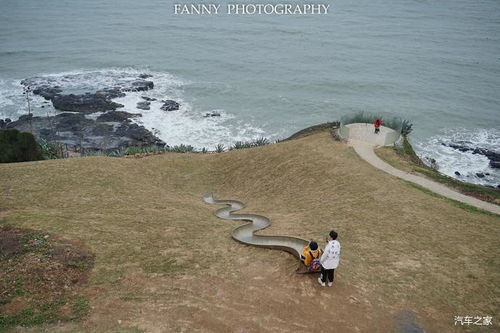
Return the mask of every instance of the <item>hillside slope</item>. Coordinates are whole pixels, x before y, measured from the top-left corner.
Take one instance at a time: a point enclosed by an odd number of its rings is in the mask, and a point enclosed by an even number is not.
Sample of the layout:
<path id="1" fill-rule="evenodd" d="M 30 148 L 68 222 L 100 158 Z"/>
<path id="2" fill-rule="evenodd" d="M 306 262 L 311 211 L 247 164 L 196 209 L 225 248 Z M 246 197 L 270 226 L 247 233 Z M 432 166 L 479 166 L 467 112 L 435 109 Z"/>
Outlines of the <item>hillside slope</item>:
<path id="1" fill-rule="evenodd" d="M 339 332 L 389 332 L 397 326 L 396 318 L 401 310 L 415 310 L 419 324 L 429 332 L 459 332 L 464 330 L 453 325 L 455 315 L 494 315 L 498 313 L 499 271 L 499 217 L 467 211 L 375 169 L 362 160 L 345 144 L 333 141 L 327 132 L 268 146 L 217 154 L 167 154 L 138 159 L 94 157 L 0 165 L 0 223 L 46 231 L 85 243 L 95 253 L 95 265 L 88 284 L 83 291 L 92 307 L 88 318 L 82 322 L 47 327 L 51 331 L 136 331 L 285 332 L 336 327 Z M 241 200 L 247 204 L 245 211 L 268 216 L 273 224 L 263 234 L 285 234 L 323 241 L 325 234 L 333 228 L 339 233 L 342 246 L 341 265 L 333 288 L 320 288 L 314 276 L 294 274 L 297 263 L 288 253 L 244 246 L 232 240 L 229 231 L 239 223 L 220 220 L 213 216 L 214 207 L 203 204 L 201 197 L 204 192 L 213 192 L 216 198 Z"/>

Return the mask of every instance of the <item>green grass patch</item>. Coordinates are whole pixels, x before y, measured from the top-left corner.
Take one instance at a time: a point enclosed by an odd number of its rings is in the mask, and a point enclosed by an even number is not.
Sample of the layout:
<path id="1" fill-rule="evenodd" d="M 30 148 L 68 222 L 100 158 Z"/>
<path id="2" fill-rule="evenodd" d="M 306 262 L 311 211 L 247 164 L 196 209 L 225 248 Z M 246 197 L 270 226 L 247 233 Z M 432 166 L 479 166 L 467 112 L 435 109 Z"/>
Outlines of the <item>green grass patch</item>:
<path id="1" fill-rule="evenodd" d="M 90 311 L 90 307 L 88 302 L 83 296 L 79 296 L 76 300 L 72 307 L 73 315 L 75 315 L 71 318 L 74 320 L 80 320 L 86 316 Z"/>
<path id="2" fill-rule="evenodd" d="M 80 260 L 76 260 L 74 261 L 69 261 L 66 265 L 69 267 L 76 268 L 82 270 L 84 270 L 88 268 L 88 264 L 86 261 Z"/>
<path id="3" fill-rule="evenodd" d="M 4 315 L 0 314 L 0 329 L 5 329 L 16 326 L 29 327 L 45 324 L 52 324 L 58 322 L 78 321 L 87 316 L 90 310 L 90 307 L 87 300 L 83 297 L 79 296 L 68 302 L 65 298 L 60 298 L 53 302 L 44 302 L 44 298 L 32 298 L 30 307 L 23 310 L 16 314 L 10 315 Z M 68 304 L 69 302 L 72 312 L 70 316 L 61 315 L 61 308 Z"/>
<path id="4" fill-rule="evenodd" d="M 150 262 L 143 266 L 143 268 L 146 272 L 151 273 L 155 273 L 172 274 L 177 273 L 181 271 L 183 271 L 183 266 L 177 263 L 175 259 L 165 259 L 167 260 L 158 261 L 154 261 Z"/>

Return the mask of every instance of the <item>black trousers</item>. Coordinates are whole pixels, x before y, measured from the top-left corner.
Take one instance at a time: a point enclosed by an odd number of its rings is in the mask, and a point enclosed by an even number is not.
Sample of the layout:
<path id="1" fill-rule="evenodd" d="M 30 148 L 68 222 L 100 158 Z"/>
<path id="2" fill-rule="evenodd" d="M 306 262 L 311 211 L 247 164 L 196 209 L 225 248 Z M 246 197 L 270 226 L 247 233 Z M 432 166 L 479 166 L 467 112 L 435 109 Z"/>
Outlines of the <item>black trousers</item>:
<path id="1" fill-rule="evenodd" d="M 322 265 L 321 268 L 321 278 L 322 282 L 326 283 L 327 282 L 326 280 L 328 276 L 328 282 L 333 282 L 334 278 L 334 269 L 325 269 Z"/>

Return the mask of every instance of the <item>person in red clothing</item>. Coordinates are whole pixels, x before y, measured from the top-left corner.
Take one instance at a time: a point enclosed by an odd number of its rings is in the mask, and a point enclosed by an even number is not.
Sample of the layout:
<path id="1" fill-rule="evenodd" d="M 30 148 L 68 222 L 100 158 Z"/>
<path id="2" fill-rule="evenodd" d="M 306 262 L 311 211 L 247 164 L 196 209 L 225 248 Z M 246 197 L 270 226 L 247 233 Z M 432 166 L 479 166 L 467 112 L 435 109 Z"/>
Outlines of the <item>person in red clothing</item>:
<path id="1" fill-rule="evenodd" d="M 380 119 L 376 119 L 374 123 L 375 130 L 375 134 L 378 134 L 380 130 L 380 126 L 382 125 L 382 121 Z"/>

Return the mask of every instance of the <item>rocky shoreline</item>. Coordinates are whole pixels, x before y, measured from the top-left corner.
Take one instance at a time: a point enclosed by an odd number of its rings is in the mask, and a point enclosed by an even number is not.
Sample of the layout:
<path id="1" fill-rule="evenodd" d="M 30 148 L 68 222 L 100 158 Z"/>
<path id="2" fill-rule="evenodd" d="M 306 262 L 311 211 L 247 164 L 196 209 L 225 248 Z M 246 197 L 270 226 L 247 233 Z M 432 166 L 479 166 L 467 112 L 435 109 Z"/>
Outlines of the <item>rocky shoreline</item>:
<path id="1" fill-rule="evenodd" d="M 448 144 L 442 143 L 442 145 L 458 150 L 462 152 L 470 152 L 474 154 L 483 155 L 489 159 L 489 164 L 491 168 L 500 168 L 500 153 L 495 151 L 483 148 L 475 147 L 474 148 L 473 143 L 469 142 L 459 142 L 455 143 Z"/>
<path id="2" fill-rule="evenodd" d="M 40 116 L 24 115 L 14 121 L 10 119 L 0 119 L 0 129 L 17 129 L 21 131 L 30 131 L 38 138 L 50 142 L 56 142 L 61 144 L 69 150 L 77 152 L 90 151 L 108 151 L 115 150 L 130 146 L 153 146 L 163 147 L 167 144 L 143 126 L 136 124 L 133 120 L 141 117 L 142 113 L 130 113 L 116 110 L 124 106 L 113 101 L 113 99 L 125 96 L 127 92 L 140 92 L 154 89 L 154 83 L 149 74 L 139 74 L 136 79 L 129 82 L 122 83 L 118 86 L 106 87 L 96 91 L 87 91 L 80 93 L 64 93 L 67 89 L 59 85 L 51 84 L 50 79 L 41 80 L 37 77 L 23 80 L 21 82 L 25 89 L 25 93 L 41 96 L 57 110 L 55 115 Z M 167 99 L 162 101 L 161 111 L 169 112 L 180 110 L 180 104 L 173 100 Z M 137 109 L 147 111 L 151 102 L 157 99 L 142 96 L 143 101 L 137 103 Z"/>

